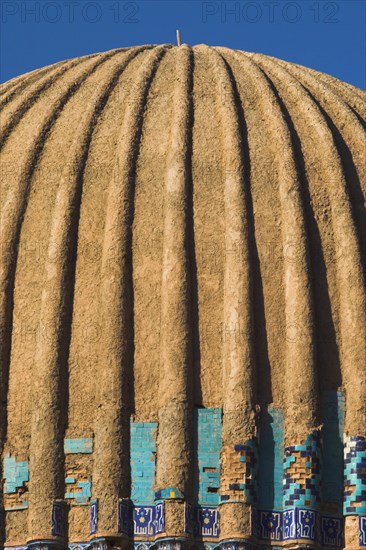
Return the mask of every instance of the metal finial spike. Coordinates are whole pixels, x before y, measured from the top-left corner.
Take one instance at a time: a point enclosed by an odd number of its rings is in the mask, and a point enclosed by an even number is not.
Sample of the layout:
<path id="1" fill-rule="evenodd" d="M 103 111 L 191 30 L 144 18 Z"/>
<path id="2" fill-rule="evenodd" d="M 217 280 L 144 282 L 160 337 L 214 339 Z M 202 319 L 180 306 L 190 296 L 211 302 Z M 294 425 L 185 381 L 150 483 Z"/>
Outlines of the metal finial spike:
<path id="1" fill-rule="evenodd" d="M 180 31 L 178 30 L 176 30 L 177 44 L 179 47 L 181 44 L 181 40 Z"/>

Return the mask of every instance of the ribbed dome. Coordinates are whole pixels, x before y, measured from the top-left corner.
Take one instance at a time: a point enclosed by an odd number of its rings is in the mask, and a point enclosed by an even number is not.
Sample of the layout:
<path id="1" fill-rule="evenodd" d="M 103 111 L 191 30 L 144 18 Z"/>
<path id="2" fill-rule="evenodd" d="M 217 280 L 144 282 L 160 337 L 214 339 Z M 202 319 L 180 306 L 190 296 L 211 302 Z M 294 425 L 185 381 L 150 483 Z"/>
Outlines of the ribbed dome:
<path id="1" fill-rule="evenodd" d="M 366 309 L 365 286 L 366 220 L 366 149 L 365 145 L 366 93 L 333 77 L 271 57 L 218 47 L 161 45 L 128 48 L 61 62 L 14 79 L 0 86 L 2 169 L 1 203 L 0 346 L 0 449 L 3 453 L 5 543 L 8 547 L 46 539 L 62 545 L 102 538 L 101 547 L 109 541 L 119 547 L 129 541 L 165 544 L 247 545 L 302 544 L 349 548 L 361 545 L 366 505 L 365 453 L 366 399 Z M 322 534 L 301 536 L 301 507 L 321 523 Z M 262 510 L 276 511 L 283 527 L 278 538 L 269 527 L 262 530 Z M 327 540 L 323 526 L 330 519 L 345 524 L 345 536 Z M 295 532 L 285 536 L 289 513 L 298 514 Z M 137 531 L 146 508 L 153 531 Z M 342 513 L 343 465 L 350 479 Z M 307 467 L 286 471 L 305 458 Z M 300 505 L 292 495 L 304 496 Z M 123 527 L 134 519 L 135 527 Z"/>

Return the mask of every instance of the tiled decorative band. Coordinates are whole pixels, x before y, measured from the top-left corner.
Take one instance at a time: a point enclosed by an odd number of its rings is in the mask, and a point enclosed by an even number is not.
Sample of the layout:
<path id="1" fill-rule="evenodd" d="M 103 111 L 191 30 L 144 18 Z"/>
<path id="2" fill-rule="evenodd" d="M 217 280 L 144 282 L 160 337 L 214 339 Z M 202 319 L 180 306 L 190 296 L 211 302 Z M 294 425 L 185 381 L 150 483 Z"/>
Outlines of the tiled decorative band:
<path id="1" fill-rule="evenodd" d="M 130 501 L 121 500 L 118 505 L 118 532 L 127 536 L 152 537 L 165 532 L 164 502 L 157 503 L 153 506 L 134 506 Z"/>
<path id="2" fill-rule="evenodd" d="M 321 515 L 319 512 L 307 509 L 298 508 L 294 508 L 283 511 L 273 511 L 253 510 L 252 521 L 253 521 L 252 530 L 253 534 L 258 540 L 269 541 L 272 543 L 279 543 L 294 540 L 320 544 L 324 547 L 335 548 L 343 548 L 344 526 L 343 518 L 338 518 Z"/>
<path id="3" fill-rule="evenodd" d="M 343 511 L 344 515 L 366 515 L 366 438 L 361 436 L 344 437 L 344 494 Z"/>
<path id="4" fill-rule="evenodd" d="M 165 532 L 164 501 L 151 506 L 135 506 L 128 500 L 120 500 L 118 510 L 118 532 L 130 537 L 134 536 L 151 538 Z M 195 507 L 186 502 L 185 509 L 185 528 L 187 535 L 197 537 L 218 538 L 220 535 L 220 519 L 218 507 Z"/>
<path id="5" fill-rule="evenodd" d="M 218 508 L 214 507 L 195 507 L 188 503 L 185 504 L 185 530 L 187 534 L 196 537 L 207 537 L 218 538 L 220 535 L 220 516 Z"/>

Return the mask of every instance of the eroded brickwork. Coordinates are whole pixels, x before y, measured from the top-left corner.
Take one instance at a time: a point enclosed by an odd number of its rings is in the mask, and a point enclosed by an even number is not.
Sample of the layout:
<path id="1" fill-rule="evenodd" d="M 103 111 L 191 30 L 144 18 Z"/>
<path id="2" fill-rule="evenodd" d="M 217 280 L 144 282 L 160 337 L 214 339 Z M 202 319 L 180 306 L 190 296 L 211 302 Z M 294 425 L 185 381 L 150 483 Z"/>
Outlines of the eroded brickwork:
<path id="1" fill-rule="evenodd" d="M 257 461 L 257 441 L 253 439 L 243 444 L 237 444 L 233 446 L 228 445 L 223 447 L 221 455 L 221 463 L 225 474 L 221 479 L 221 501 L 238 501 L 254 503 L 256 498 L 256 483 Z"/>

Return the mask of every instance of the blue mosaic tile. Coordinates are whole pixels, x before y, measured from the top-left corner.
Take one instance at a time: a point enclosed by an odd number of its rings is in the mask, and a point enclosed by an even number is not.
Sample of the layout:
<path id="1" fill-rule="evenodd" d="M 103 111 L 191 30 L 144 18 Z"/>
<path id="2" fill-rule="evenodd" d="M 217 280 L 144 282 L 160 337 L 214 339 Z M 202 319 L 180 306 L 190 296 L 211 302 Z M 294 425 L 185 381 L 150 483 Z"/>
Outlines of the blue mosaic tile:
<path id="1" fill-rule="evenodd" d="M 68 489 L 65 493 L 64 497 L 67 499 L 74 500 L 74 504 L 80 505 L 84 505 L 88 504 L 92 495 L 91 490 L 92 485 L 92 481 L 91 477 L 86 481 L 79 481 L 75 480 L 74 487 L 70 487 L 72 478 L 65 478 L 66 485 L 68 485 Z M 67 483 L 66 479 L 69 480 Z"/>
<path id="2" fill-rule="evenodd" d="M 322 546 L 327 547 L 331 547 L 342 548 L 344 544 L 344 525 L 343 518 L 336 518 L 332 517 L 322 516 L 321 519 L 321 542 Z"/>
<path id="3" fill-rule="evenodd" d="M 312 509 L 317 509 L 321 500 L 320 490 L 321 482 L 321 463 L 320 440 L 320 435 L 319 431 L 315 431 L 308 436 L 304 444 L 293 445 L 285 448 L 285 457 L 283 461 L 283 502 L 284 508 L 293 508 L 295 506 Z M 296 478 L 290 476 L 297 472 L 301 476 Z"/>
<path id="4" fill-rule="evenodd" d="M 118 533 L 120 533 L 128 536 L 132 536 L 134 528 L 133 521 L 133 506 L 130 500 L 120 500 L 118 504 Z"/>
<path id="5" fill-rule="evenodd" d="M 282 540 L 282 516 L 281 512 L 265 511 L 260 510 L 258 517 L 258 537 L 263 540 L 280 541 Z"/>
<path id="6" fill-rule="evenodd" d="M 51 534 L 54 536 L 58 536 L 62 537 L 66 536 L 67 526 L 67 517 L 66 504 L 63 502 L 54 502 L 52 508 L 52 521 Z"/>
<path id="7" fill-rule="evenodd" d="M 200 536 L 218 538 L 220 534 L 219 515 L 218 508 L 210 508 L 204 507 L 196 509 L 196 514 L 197 521 L 198 531 L 197 535 Z"/>
<path id="8" fill-rule="evenodd" d="M 128 500 L 120 499 L 118 506 L 118 532 L 127 536 L 152 537 L 165 531 L 165 525 L 164 502 L 157 503 L 153 506 L 135 506 Z"/>
<path id="9" fill-rule="evenodd" d="M 89 532 L 91 536 L 97 532 L 98 518 L 98 501 L 99 500 L 95 499 L 91 501 L 90 506 L 90 523 Z"/>
<path id="10" fill-rule="evenodd" d="M 156 432 L 158 424 L 151 422 L 133 422 L 131 419 L 131 439 L 130 443 L 131 447 L 130 453 L 131 465 L 131 480 L 132 484 L 131 499 L 135 505 L 154 505 L 154 487 L 155 467 L 156 445 Z"/>
<path id="11" fill-rule="evenodd" d="M 184 499 L 183 495 L 179 489 L 173 487 L 169 487 L 156 491 L 155 494 L 155 500 L 176 499 Z"/>
<path id="12" fill-rule="evenodd" d="M 134 507 L 133 511 L 133 515 L 134 533 L 139 536 L 154 536 L 155 533 L 154 528 L 154 513 L 155 509 L 153 505 L 148 507 Z"/>
<path id="13" fill-rule="evenodd" d="M 164 532 L 165 530 L 165 521 L 164 506 L 164 502 L 160 502 L 162 503 L 156 503 L 155 508 L 155 535 L 157 535 Z"/>
<path id="14" fill-rule="evenodd" d="M 344 474 L 344 483 L 345 489 L 343 499 L 343 513 L 346 515 L 360 515 L 362 516 L 366 514 L 366 467 L 363 460 L 366 456 L 366 438 L 359 436 L 352 436 L 344 438 L 344 461 L 345 465 Z"/>
<path id="15" fill-rule="evenodd" d="M 229 490 L 239 491 L 243 491 L 246 503 L 255 504 L 257 500 L 257 483 L 258 461 L 258 442 L 257 438 L 252 438 L 244 444 L 238 444 L 234 446 L 234 450 L 240 454 L 238 461 L 245 462 L 245 469 L 243 473 L 244 483 L 229 484 Z M 221 498 L 220 501 L 225 500 Z"/>
<path id="16" fill-rule="evenodd" d="M 91 454 L 93 451 L 93 438 L 70 438 L 68 439 L 64 439 L 64 450 L 65 454 Z"/>
<path id="17" fill-rule="evenodd" d="M 150 537 L 160 533 L 164 532 L 165 528 L 164 519 L 164 502 L 156 504 L 156 506 L 136 507 L 133 508 L 133 519 L 134 535 Z"/>
<path id="18" fill-rule="evenodd" d="M 257 506 L 261 509 L 282 509 L 282 489 L 283 467 L 284 445 L 284 424 L 283 411 L 279 409 L 269 406 L 268 407 L 262 406 L 261 410 L 259 432 L 258 465 L 258 472 L 257 476 L 258 482 L 258 497 Z M 288 457 L 293 461 L 296 457 Z"/>
<path id="19" fill-rule="evenodd" d="M 307 539 L 313 541 L 317 541 L 317 528 L 318 514 L 316 511 L 305 509 L 296 509 L 297 539 Z"/>
<path id="20" fill-rule="evenodd" d="M 220 470 L 220 455 L 222 444 L 222 439 L 221 435 L 222 427 L 222 411 L 218 408 L 196 408 L 194 412 L 195 434 L 195 445 L 197 452 L 198 469 L 195 481 L 195 491 L 197 495 L 198 504 L 204 506 L 211 506 L 219 504 Z"/>
<path id="21" fill-rule="evenodd" d="M 186 534 L 196 537 L 208 537 L 217 538 L 220 534 L 220 519 L 218 507 L 207 507 L 193 506 L 189 503 L 186 502 L 185 507 L 185 530 Z"/>
<path id="22" fill-rule="evenodd" d="M 16 493 L 18 488 L 23 487 L 24 483 L 29 482 L 29 476 L 28 461 L 18 461 L 8 453 L 4 458 L 3 464 L 4 486 L 3 490 L 4 494 Z"/>
<path id="23" fill-rule="evenodd" d="M 295 509 L 290 509 L 292 510 L 287 510 L 283 512 L 283 540 L 288 540 L 295 539 L 296 537 L 296 513 Z"/>
<path id="24" fill-rule="evenodd" d="M 323 547 L 336 548 L 343 548 L 344 530 L 343 519 L 326 516 L 321 516 L 319 512 L 295 507 L 284 511 L 254 510 L 252 516 L 252 532 L 254 537 L 258 540 L 274 542 L 288 542 L 292 540 L 304 541 L 306 547 L 319 545 L 321 543 Z"/>

